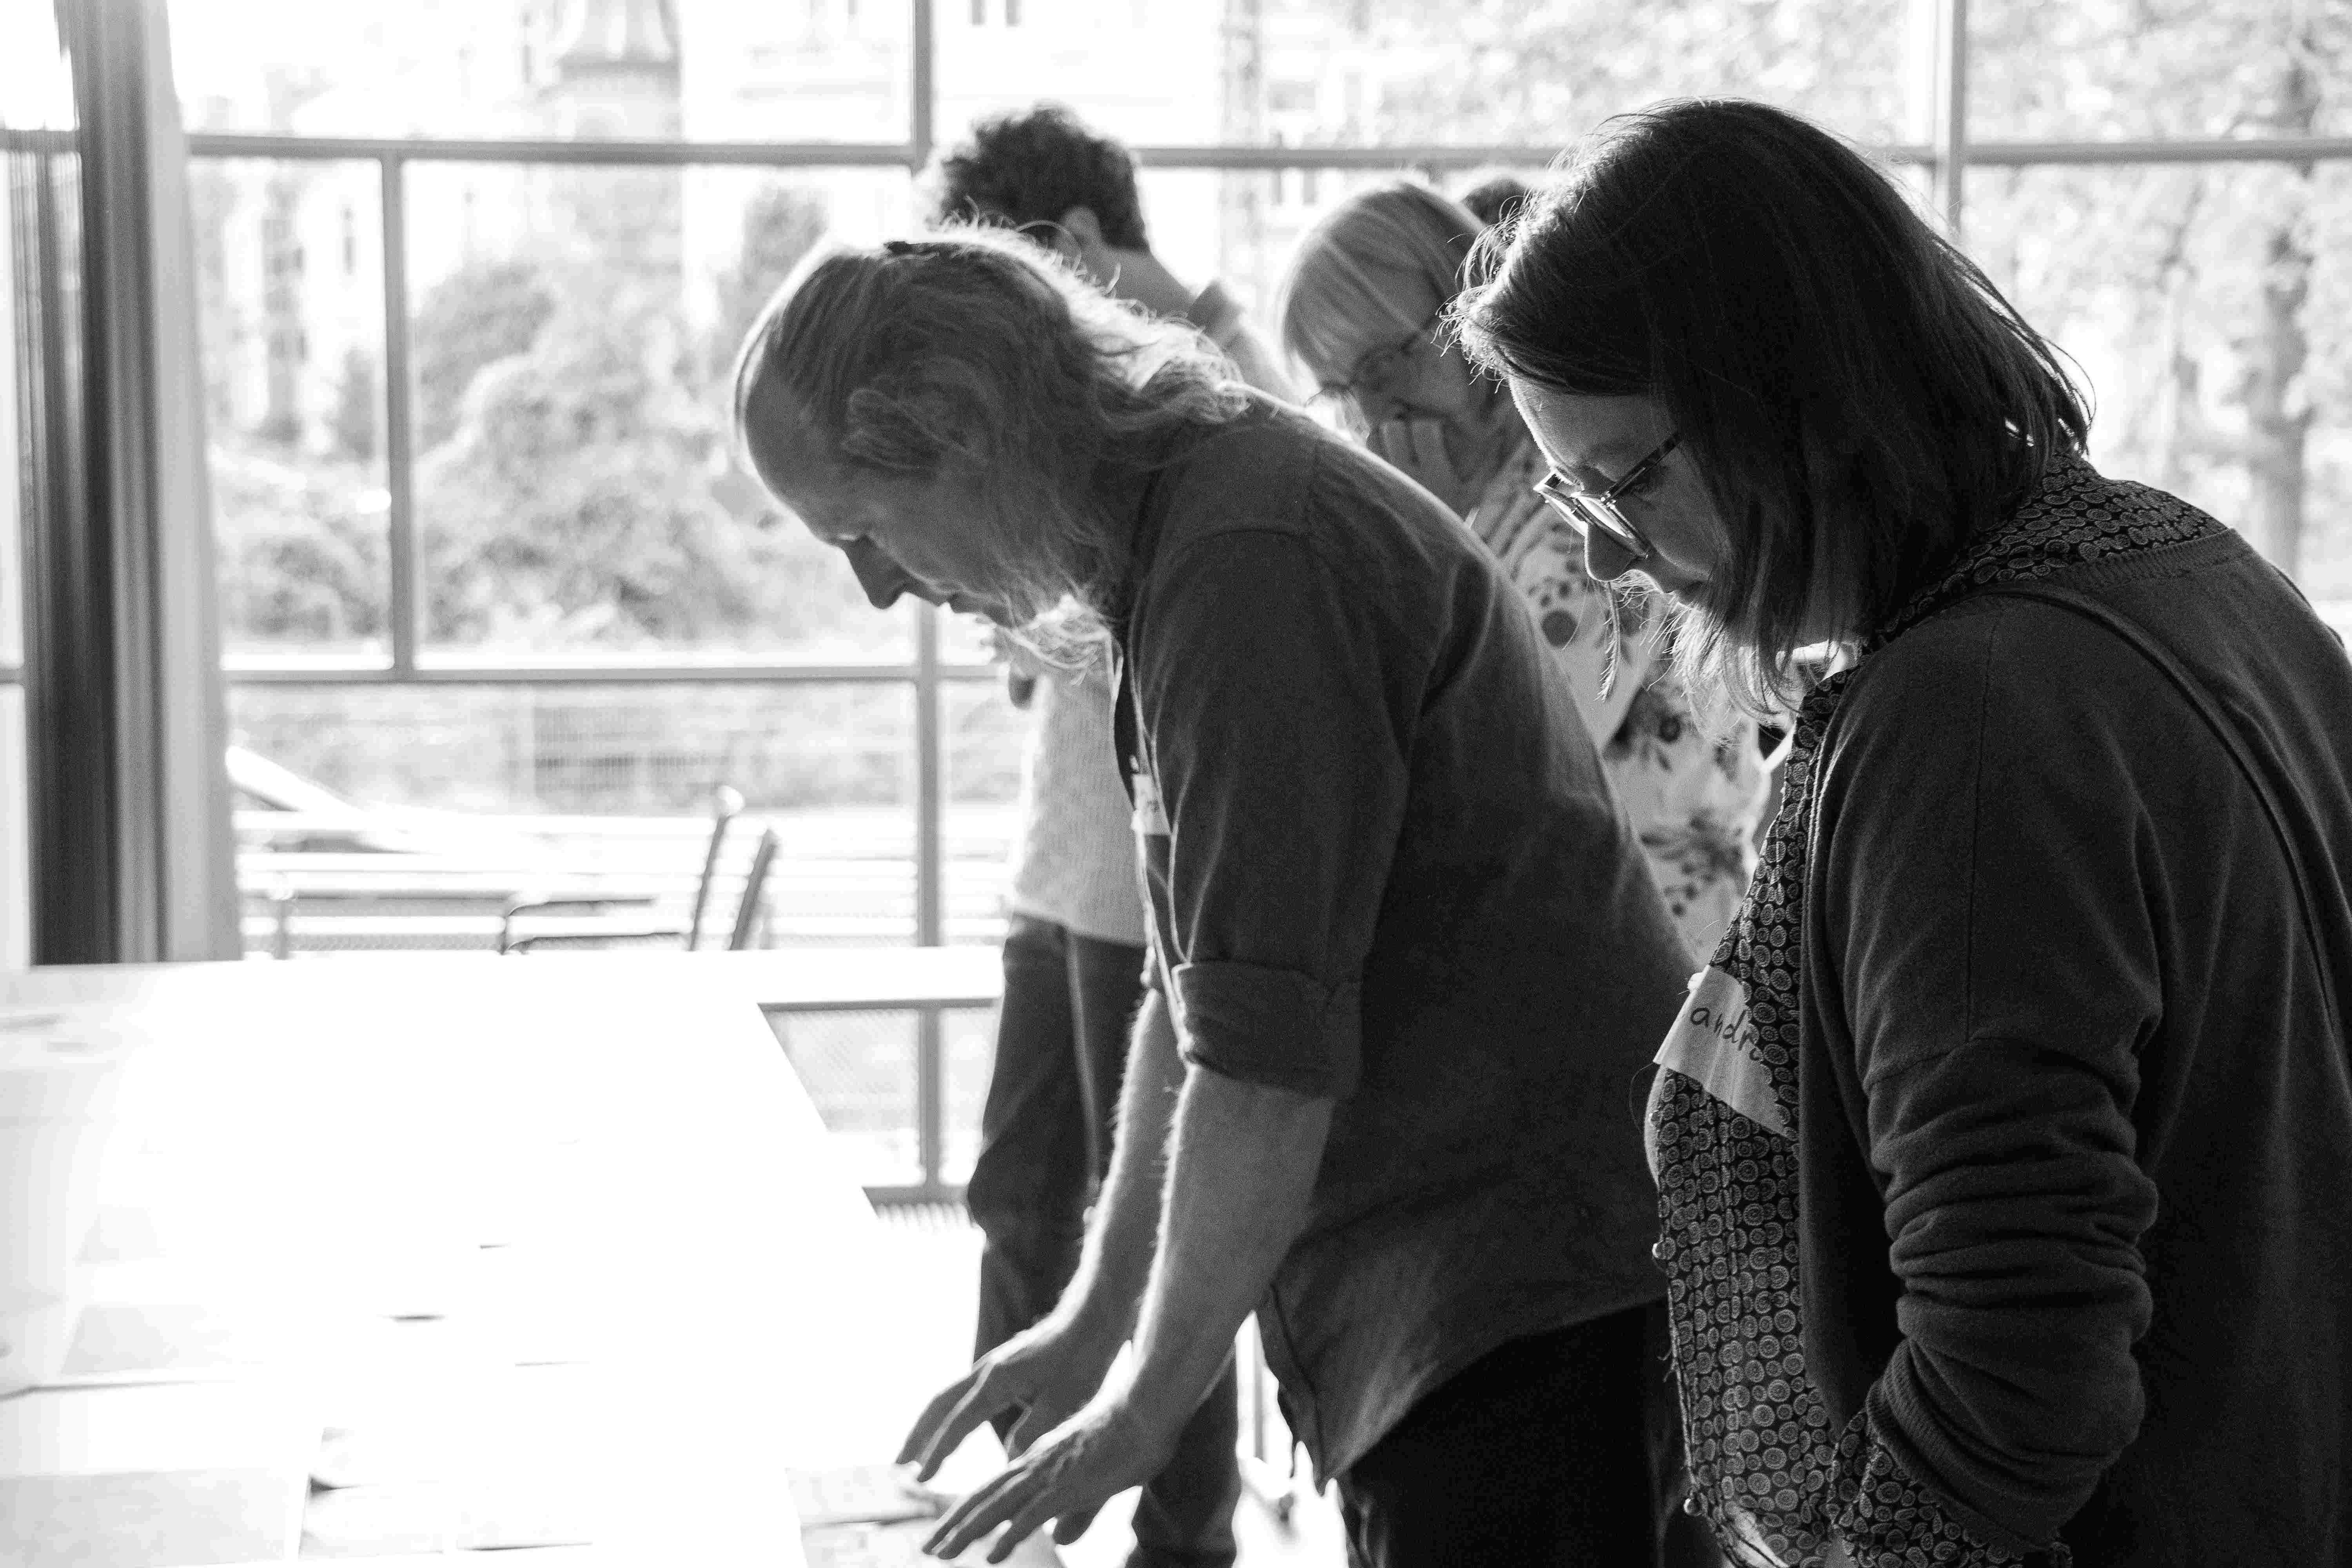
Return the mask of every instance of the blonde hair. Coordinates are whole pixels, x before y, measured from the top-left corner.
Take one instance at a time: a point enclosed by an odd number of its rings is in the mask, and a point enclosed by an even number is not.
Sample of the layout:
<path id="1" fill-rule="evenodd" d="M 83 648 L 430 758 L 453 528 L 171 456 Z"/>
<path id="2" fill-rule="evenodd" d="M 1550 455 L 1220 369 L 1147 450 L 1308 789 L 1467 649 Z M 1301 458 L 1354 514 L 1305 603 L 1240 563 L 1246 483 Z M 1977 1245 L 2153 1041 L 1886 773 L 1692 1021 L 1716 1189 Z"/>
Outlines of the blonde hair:
<path id="1" fill-rule="evenodd" d="M 1419 183 L 1399 182 L 1356 194 L 1312 226 L 1303 237 L 1279 292 L 1276 312 L 1284 348 L 1310 382 L 1322 385 L 1349 371 L 1349 358 L 1363 343 L 1367 328 L 1400 337 L 1414 331 L 1459 294 L 1467 281 L 1465 267 L 1484 226 L 1466 207 Z"/>
<path id="2" fill-rule="evenodd" d="M 748 336 L 736 367 L 733 405 L 739 440 L 755 416 L 796 418 L 833 464 L 849 471 L 920 479 L 954 468 L 980 477 L 992 516 L 976 519 L 1024 642 L 1053 663 L 1085 662 L 1103 642 L 1103 614 L 1124 570 L 1123 542 L 1097 499 L 1105 481 L 1148 473 L 1179 457 L 1192 437 L 1237 416 L 1248 404 L 1225 359 L 1192 329 L 1156 319 L 1101 292 L 1040 246 L 1003 228 L 969 226 L 870 248 L 826 247 L 804 261 L 778 290 Z"/>

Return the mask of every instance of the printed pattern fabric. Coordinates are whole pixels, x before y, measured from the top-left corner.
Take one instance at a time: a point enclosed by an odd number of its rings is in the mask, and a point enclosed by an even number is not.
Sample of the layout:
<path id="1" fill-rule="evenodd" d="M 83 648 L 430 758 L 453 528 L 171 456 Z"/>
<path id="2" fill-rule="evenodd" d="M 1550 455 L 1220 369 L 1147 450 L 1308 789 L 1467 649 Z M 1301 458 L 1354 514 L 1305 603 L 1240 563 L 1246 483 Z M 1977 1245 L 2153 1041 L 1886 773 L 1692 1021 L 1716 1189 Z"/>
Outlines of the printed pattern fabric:
<path id="1" fill-rule="evenodd" d="M 1784 779 L 1784 801 L 1769 832 L 1759 873 L 1713 963 L 1745 987 L 1750 1044 L 1764 1064 L 1790 1136 L 1761 1127 L 1679 1073 L 1662 1068 L 1649 1129 L 1660 1190 L 1660 1259 L 1669 1275 L 1669 1309 L 1696 1507 L 1709 1519 L 1727 1556 L 1742 1568 L 1811 1568 L 1833 1533 L 1865 1568 L 2000 1568 L 2021 1559 L 1972 1537 L 1872 1429 L 1866 1412 L 1836 1433 L 1803 1365 L 1796 1166 L 1799 982 L 1810 809 L 1822 737 L 1853 677 L 1850 671 L 1828 679 L 1801 706 Z M 2055 462 L 2034 496 L 2009 522 L 1975 545 L 1863 650 L 1864 658 L 1919 621 L 1990 583 L 2039 577 L 2074 564 L 2206 537 L 2222 525 L 2174 498 L 2141 486 L 2110 481 L 2071 457 Z M 2053 1545 L 2050 1559 L 2063 1568 L 2065 1548 Z"/>
<path id="2" fill-rule="evenodd" d="M 1525 439 L 1482 490 L 1467 520 L 1528 603 L 1582 711 L 1605 713 L 1601 759 L 1642 841 L 1651 869 L 1695 963 L 1715 949 L 1739 906 L 1756 860 L 1752 847 L 1769 784 L 1753 721 L 1744 718 L 1712 736 L 1697 721 L 1686 693 L 1671 673 L 1650 669 L 1639 620 L 1611 616 L 1611 590 L 1585 573 L 1580 537 L 1532 489 L 1547 468 L 1534 442 Z M 1617 674 L 1613 701 L 1600 697 L 1603 673 L 1612 663 Z"/>

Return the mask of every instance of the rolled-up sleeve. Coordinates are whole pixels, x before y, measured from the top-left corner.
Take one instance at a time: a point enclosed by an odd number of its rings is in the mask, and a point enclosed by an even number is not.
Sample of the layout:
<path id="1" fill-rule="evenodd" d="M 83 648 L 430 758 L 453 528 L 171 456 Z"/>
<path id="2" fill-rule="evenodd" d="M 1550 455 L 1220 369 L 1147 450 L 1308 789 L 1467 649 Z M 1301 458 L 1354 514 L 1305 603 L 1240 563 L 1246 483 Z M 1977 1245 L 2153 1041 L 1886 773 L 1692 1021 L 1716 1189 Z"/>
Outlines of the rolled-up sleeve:
<path id="1" fill-rule="evenodd" d="M 1302 539 L 1272 530 L 1213 534 L 1158 563 L 1133 634 L 1131 689 L 1157 822 L 1142 823 L 1156 942 L 1185 1060 L 1224 1076 L 1321 1097 L 1347 1098 L 1362 1076 L 1362 980 L 1404 816 L 1416 682 L 1402 640 Z"/>
<path id="2" fill-rule="evenodd" d="M 1361 1051 L 1360 984 L 1351 982 L 1329 986 L 1296 971 L 1229 962 L 1189 963 L 1177 968 L 1173 981 L 1184 1026 L 1187 1058 L 1223 1075 L 1317 1095 L 1346 1096 L 1360 1077 Z"/>

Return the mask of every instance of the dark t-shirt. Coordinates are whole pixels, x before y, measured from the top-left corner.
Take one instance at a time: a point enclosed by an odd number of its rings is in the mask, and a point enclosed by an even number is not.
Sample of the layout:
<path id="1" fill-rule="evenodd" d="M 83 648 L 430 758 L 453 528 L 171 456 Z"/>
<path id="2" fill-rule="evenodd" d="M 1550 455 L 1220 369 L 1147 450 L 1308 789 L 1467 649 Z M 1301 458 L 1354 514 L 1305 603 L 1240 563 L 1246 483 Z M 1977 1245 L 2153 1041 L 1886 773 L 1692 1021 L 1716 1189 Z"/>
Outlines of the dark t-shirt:
<path id="1" fill-rule="evenodd" d="M 2049 579 L 2118 611 L 2181 662 L 2290 799 L 2317 906 L 2306 913 L 2277 829 L 2216 734 L 2151 660 L 2105 626 L 2053 605 L 1980 595 L 1918 625 L 1863 665 L 1824 741 L 1806 919 L 1801 1152 L 1808 1363 L 1838 1424 L 1864 1407 L 1903 1461 L 1984 1539 L 2019 1547 L 2063 1534 L 2081 1565 L 2352 1562 L 2352 1081 L 2337 999 L 2352 994 L 2345 889 L 2352 866 L 2352 665 L 2290 585 L 2231 533 L 2065 570 Z"/>
<path id="2" fill-rule="evenodd" d="M 1682 997 L 1688 965 L 1639 848 L 1525 604 L 1482 546 L 1441 503 L 1391 468 L 1295 413 L 1263 404 L 1160 474 L 1147 500 L 1124 640 L 1123 704 L 1150 902 L 1155 982 L 1169 994 L 1185 1060 L 1219 1074 L 1339 1100 L 1307 1224 L 1260 1309 L 1270 1362 L 1321 1474 L 1344 1471 L 1426 1393 L 1500 1343 L 1660 1298 L 1664 1279 L 1650 1258 L 1656 1205 L 1628 1095 Z"/>

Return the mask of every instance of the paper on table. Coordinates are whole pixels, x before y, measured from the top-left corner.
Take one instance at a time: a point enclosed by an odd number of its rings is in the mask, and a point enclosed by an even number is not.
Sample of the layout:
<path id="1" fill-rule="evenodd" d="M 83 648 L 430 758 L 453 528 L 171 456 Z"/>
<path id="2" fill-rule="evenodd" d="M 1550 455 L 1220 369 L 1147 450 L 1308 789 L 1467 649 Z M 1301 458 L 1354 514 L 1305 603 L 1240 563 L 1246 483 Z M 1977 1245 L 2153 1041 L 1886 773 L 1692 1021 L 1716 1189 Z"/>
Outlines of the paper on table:
<path id="1" fill-rule="evenodd" d="M 438 1554 L 454 1548 L 462 1524 L 461 1503 L 454 1489 L 445 1484 L 429 1482 L 365 1487 L 312 1493 L 303 1514 L 300 1551 L 302 1557 L 352 1558 L 356 1556 Z"/>
<path id="2" fill-rule="evenodd" d="M 469 1266 L 467 1301 L 461 1319 L 501 1361 L 516 1365 L 551 1365 L 605 1361 L 625 1331 L 610 1280 L 611 1258 L 584 1250 L 535 1244 L 478 1249 Z"/>
<path id="3" fill-rule="evenodd" d="M 0 1399 L 52 1381 L 67 1355 L 83 1307 L 75 1296 L 21 1290 L 0 1291 Z"/>
<path id="4" fill-rule="evenodd" d="M 234 1384 L 180 1384 L 66 1390 L 37 1390 L 0 1403 L 0 1476 L 257 1468 L 283 1470 L 303 1479 L 320 1435 L 320 1426 L 308 1396 L 280 1379 L 257 1378 Z"/>
<path id="5" fill-rule="evenodd" d="M 478 1425 L 466 1484 L 467 1519 L 459 1543 L 473 1550 L 567 1545 L 608 1540 L 611 1513 L 632 1481 L 611 1464 L 615 1440 L 643 1439 L 643 1434 L 623 1435 L 619 1412 L 600 1379 L 586 1368 L 520 1368 L 496 1381 L 468 1415 Z"/>
<path id="6" fill-rule="evenodd" d="M 267 1468 L 0 1477 L 0 1560 L 14 1568 L 155 1568 L 155 1564 L 218 1563 L 250 1559 L 284 1560 L 294 1554 L 299 1496 L 282 1473 Z"/>
<path id="7" fill-rule="evenodd" d="M 319 1430 L 295 1390 L 269 1382 L 31 1392 L 0 1403 L 0 1561 L 15 1565 L 145 1568 L 158 1563 L 193 1563 L 290 1555 L 299 1532 L 309 1456 Z"/>
<path id="8" fill-rule="evenodd" d="M 930 1521 L 909 1523 L 876 1525 L 847 1524 L 803 1530 L 801 1545 L 809 1568 L 938 1568 L 941 1560 L 922 1555 L 921 1547 L 936 1526 Z M 1016 1568 L 1058 1568 L 1060 1559 L 1044 1531 L 1028 1535 L 1004 1560 Z M 993 1535 L 974 1544 L 951 1563 L 958 1564 L 985 1564 Z"/>
<path id="9" fill-rule="evenodd" d="M 367 1408 L 339 1409 L 310 1468 L 313 1479 L 323 1488 L 367 1491 L 387 1500 L 447 1498 L 454 1544 L 469 1550 L 565 1545 L 602 1541 L 615 1487 L 628 1479 L 615 1472 L 612 1458 L 639 1434 L 627 1431 L 624 1412 L 593 1373 L 586 1368 L 476 1369 L 467 1376 L 430 1379 L 408 1390 L 387 1389 Z"/>
<path id="10" fill-rule="evenodd" d="M 98 1216 L 100 1187 L 113 1131 L 103 1122 L 68 1121 L 0 1121 L 0 1287 L 67 1294 Z"/>
<path id="11" fill-rule="evenodd" d="M 892 1464 L 872 1464 L 818 1470 L 796 1469 L 788 1473 L 788 1489 L 793 1507 L 803 1529 L 854 1523 L 883 1523 L 937 1519 L 946 1510 L 948 1497 L 915 1481 L 912 1468 Z"/>
<path id="12" fill-rule="evenodd" d="M 214 1379 L 289 1357 L 297 1336 L 287 1324 L 268 1317 L 212 1305 L 137 1302 L 94 1302 L 82 1311 L 71 1344 L 50 1383 L 54 1386 Z"/>

